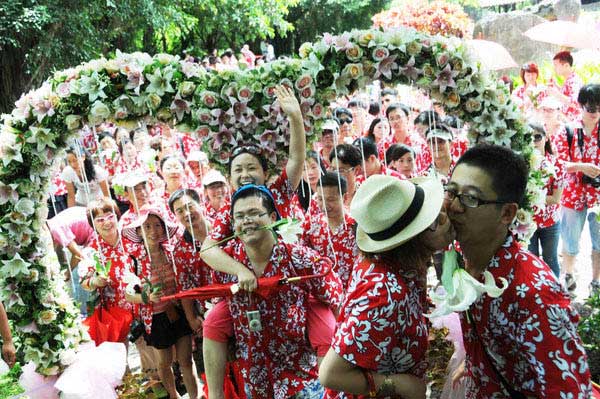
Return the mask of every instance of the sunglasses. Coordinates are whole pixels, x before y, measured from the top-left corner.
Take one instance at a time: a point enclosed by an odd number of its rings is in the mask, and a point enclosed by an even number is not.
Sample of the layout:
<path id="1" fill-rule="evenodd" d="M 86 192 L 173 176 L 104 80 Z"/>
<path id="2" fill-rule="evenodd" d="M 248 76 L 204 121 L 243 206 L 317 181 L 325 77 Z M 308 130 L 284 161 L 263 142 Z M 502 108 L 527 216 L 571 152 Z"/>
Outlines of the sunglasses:
<path id="1" fill-rule="evenodd" d="M 538 142 L 542 140 L 545 136 L 546 135 L 540 134 L 534 134 L 533 137 L 534 142 Z"/>
<path id="2" fill-rule="evenodd" d="M 94 218 L 95 223 L 101 224 L 107 221 L 114 219 L 117 216 L 113 213 L 108 213 L 106 215 Z"/>
<path id="3" fill-rule="evenodd" d="M 244 146 L 239 146 L 234 149 L 231 154 L 231 158 L 233 158 L 239 155 L 244 153 L 248 153 L 254 155 L 261 155 L 262 150 L 258 147 L 257 146 L 253 146 L 243 145 Z"/>
<path id="4" fill-rule="evenodd" d="M 339 119 L 338 122 L 340 125 L 345 124 L 350 124 L 354 121 L 353 120 L 352 118 L 348 118 L 346 119 Z"/>

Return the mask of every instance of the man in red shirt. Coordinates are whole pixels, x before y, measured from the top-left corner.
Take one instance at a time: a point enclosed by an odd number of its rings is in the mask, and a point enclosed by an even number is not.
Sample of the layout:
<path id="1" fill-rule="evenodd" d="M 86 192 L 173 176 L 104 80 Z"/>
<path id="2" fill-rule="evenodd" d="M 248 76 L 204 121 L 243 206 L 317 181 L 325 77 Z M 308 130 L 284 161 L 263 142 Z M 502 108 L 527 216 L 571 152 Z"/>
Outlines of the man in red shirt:
<path id="1" fill-rule="evenodd" d="M 468 150 L 458 162 L 446 187 L 446 206 L 464 256 L 466 271 L 477 280 L 483 279 L 483 272 L 490 272 L 494 280 L 505 279 L 507 287 L 496 299 L 485 293 L 476 298 L 468 310 L 460 314 L 466 355 L 463 367 L 455 375 L 455 379 L 465 377 L 466 399 L 517 398 L 591 398 L 591 381 L 585 351 L 577 331 L 578 314 L 571 306 L 568 294 L 561 286 L 548 266 L 521 246 L 508 230 L 525 195 L 528 167 L 523 158 L 507 148 L 493 145 L 479 145 Z"/>
<path id="2" fill-rule="evenodd" d="M 362 154 L 362 163 L 356 168 L 362 171 L 362 181 L 371 176 L 379 174 L 393 176 L 402 179 L 402 175 L 392 169 L 388 168 L 380 161 L 377 146 L 371 139 L 362 137 L 356 140 L 353 144 Z"/>
<path id="3" fill-rule="evenodd" d="M 573 57 L 569 51 L 561 51 L 554 56 L 553 63 L 556 74 L 565 79 L 563 86 L 559 88 L 552 80 L 548 88 L 548 94 L 558 100 L 563 104 L 562 110 L 568 120 L 573 121 L 579 117 L 581 112 L 577 99 L 578 94 L 582 86 L 582 82 L 573 69 Z"/>
<path id="4" fill-rule="evenodd" d="M 563 241 L 563 264 L 566 271 L 565 282 L 569 290 L 575 290 L 575 280 L 573 276 L 575 262 L 579 249 L 579 242 L 586 219 L 588 220 L 592 245 L 592 282 L 590 287 L 591 291 L 600 291 L 600 224 L 597 220 L 596 213 L 590 211 L 600 203 L 600 165 L 600 143 L 599 139 L 600 107 L 600 84 L 588 84 L 581 89 L 578 96 L 578 100 L 582 108 L 582 114 L 577 127 L 571 130 L 572 135 L 570 145 L 566 129 L 559 133 L 554 142 L 557 148 L 559 161 L 563 163 L 566 185 L 563 192 L 561 201 L 562 207 L 561 237 Z"/>

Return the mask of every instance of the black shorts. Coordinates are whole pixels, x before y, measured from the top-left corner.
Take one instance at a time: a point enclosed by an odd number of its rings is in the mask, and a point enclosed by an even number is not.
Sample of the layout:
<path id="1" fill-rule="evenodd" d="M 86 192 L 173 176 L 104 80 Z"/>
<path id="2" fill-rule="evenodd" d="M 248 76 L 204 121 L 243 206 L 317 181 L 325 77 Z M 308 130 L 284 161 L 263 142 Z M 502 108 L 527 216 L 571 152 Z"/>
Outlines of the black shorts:
<path id="1" fill-rule="evenodd" d="M 151 334 L 144 333 L 144 338 L 147 344 L 157 349 L 166 349 L 174 345 L 182 337 L 193 334 L 182 309 L 178 307 L 177 311 L 179 315 L 178 319 L 172 323 L 168 319 L 166 312 L 154 314 L 152 319 Z"/>

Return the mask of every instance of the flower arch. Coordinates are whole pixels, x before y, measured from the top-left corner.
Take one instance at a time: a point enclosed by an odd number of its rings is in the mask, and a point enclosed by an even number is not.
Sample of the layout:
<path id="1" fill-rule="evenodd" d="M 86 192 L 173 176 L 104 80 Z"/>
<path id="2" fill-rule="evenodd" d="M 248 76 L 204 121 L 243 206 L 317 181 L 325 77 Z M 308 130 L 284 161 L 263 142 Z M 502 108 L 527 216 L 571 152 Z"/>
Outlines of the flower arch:
<path id="1" fill-rule="evenodd" d="M 0 295 L 16 328 L 25 360 L 35 362 L 38 372 L 47 375 L 57 374 L 66 366 L 74 351 L 87 334 L 77 320 L 75 307 L 65 293 L 56 258 L 47 250 L 49 238 L 40 233 L 43 215 L 40 214 L 51 176 L 53 158 L 62 154 L 68 140 L 86 123 L 93 124 L 108 120 L 135 120 L 149 115 L 163 121 L 175 121 L 179 129 L 199 136 L 212 160 L 223 165 L 227 163 L 231 149 L 240 141 L 253 141 L 263 146 L 272 164 L 276 165 L 286 152 L 289 134 L 287 120 L 273 99 L 273 88 L 277 83 L 293 87 L 300 99 L 308 142 L 316 140 L 314 132 L 324 116 L 324 109 L 336 97 L 362 87 L 376 79 L 393 84 L 410 84 L 428 90 L 431 96 L 444 104 L 448 112 L 458 115 L 471 126 L 469 137 L 472 142 L 487 141 L 511 147 L 533 161 L 528 128 L 510 97 L 506 87 L 480 69 L 461 40 L 423 34 L 411 29 L 398 29 L 389 31 L 367 30 L 347 32 L 335 37 L 326 33 L 320 41 L 302 44 L 298 57 L 273 62 L 254 69 L 238 71 L 208 72 L 198 65 L 167 54 L 150 55 L 142 53 L 124 54 L 118 51 L 113 59 L 98 59 L 54 74 L 38 89 L 23 95 L 10 115 L 4 115 L 0 139 L 1 168 L 0 173 Z M 543 177 L 532 173 L 528 193 L 530 204 L 537 201 Z"/>

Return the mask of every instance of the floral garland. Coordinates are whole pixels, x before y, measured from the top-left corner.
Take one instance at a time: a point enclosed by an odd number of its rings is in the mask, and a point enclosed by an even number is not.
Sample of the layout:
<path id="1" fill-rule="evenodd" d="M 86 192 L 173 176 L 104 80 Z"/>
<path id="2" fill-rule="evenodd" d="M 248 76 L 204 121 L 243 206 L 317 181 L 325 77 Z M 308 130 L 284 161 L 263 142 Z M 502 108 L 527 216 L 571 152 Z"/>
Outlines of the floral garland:
<path id="1" fill-rule="evenodd" d="M 324 116 L 324 107 L 338 96 L 350 93 L 376 79 L 392 84 L 410 84 L 428 90 L 432 97 L 442 102 L 450 113 L 456 114 L 471 125 L 470 138 L 473 143 L 486 141 L 511 147 L 533 161 L 530 133 L 504 85 L 481 71 L 460 40 L 426 35 L 412 29 L 351 31 L 338 36 L 326 34 L 318 42 L 302 44 L 299 58 L 276 61 L 257 68 L 239 71 L 207 72 L 201 66 L 170 55 L 124 54 L 118 51 L 113 59 L 99 59 L 56 73 L 38 89 L 23 95 L 10 115 L 4 115 L 0 136 L 0 282 L 0 294 L 24 344 L 20 350 L 26 361 L 32 360 L 41 374 L 57 374 L 67 365 L 78 345 L 87 335 L 76 321 L 77 311 L 64 292 L 55 258 L 49 255 L 51 246 L 40 234 L 42 220 L 39 210 L 44 207 L 54 158 L 62 155 L 67 142 L 86 124 L 96 124 L 106 120 L 135 120 L 148 116 L 165 121 L 175 121 L 179 130 L 193 133 L 203 140 L 204 149 L 213 160 L 225 166 L 234 146 L 242 142 L 254 142 L 263 146 L 273 166 L 285 159 L 289 140 L 289 128 L 285 117 L 274 100 L 273 89 L 278 83 L 293 87 L 299 95 L 308 143 L 315 141 L 314 128 Z M 539 199 L 545 178 L 532 173 L 528 188 L 529 203 L 522 212 L 529 214 L 534 199 Z"/>

